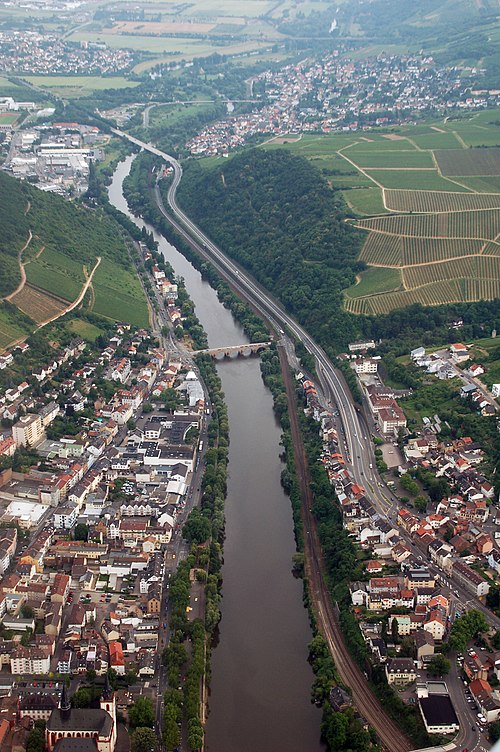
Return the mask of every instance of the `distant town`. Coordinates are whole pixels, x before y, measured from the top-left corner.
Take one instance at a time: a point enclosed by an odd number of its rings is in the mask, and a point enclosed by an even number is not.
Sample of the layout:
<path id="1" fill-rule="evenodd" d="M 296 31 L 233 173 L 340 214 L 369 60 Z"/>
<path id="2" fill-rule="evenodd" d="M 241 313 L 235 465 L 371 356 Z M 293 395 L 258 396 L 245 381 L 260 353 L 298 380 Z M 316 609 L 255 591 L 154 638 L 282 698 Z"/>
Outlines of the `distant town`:
<path id="1" fill-rule="evenodd" d="M 471 84 L 480 71 L 436 66 L 431 56 L 416 55 L 392 56 L 382 54 L 369 60 L 353 61 L 341 58 L 338 53 L 332 53 L 317 61 L 306 60 L 296 65 L 288 65 L 275 72 L 267 71 L 254 78 L 253 85 L 263 82 L 268 103 L 245 114 L 229 116 L 206 127 L 187 143 L 192 155 L 223 155 L 236 148 L 242 146 L 252 137 L 258 134 L 282 135 L 315 132 L 353 132 L 374 127 L 414 122 L 416 116 L 439 114 L 451 109 L 480 109 L 498 106 L 500 102 L 500 91 L 476 91 Z"/>

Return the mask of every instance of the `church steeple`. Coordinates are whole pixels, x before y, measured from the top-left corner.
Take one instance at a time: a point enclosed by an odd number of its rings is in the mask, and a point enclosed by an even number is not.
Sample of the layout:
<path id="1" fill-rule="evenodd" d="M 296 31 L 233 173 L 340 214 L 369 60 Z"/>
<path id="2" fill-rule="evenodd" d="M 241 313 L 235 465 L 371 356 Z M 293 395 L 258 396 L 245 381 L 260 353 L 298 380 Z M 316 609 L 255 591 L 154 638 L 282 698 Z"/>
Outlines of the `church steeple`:
<path id="1" fill-rule="evenodd" d="M 67 687 L 65 682 L 63 682 L 63 686 L 60 700 L 60 704 L 61 718 L 68 719 L 71 713 L 71 704 Z"/>
<path id="2" fill-rule="evenodd" d="M 113 691 L 109 679 L 109 675 L 107 671 L 105 677 L 104 687 L 101 698 L 104 701 L 111 702 L 113 699 Z"/>

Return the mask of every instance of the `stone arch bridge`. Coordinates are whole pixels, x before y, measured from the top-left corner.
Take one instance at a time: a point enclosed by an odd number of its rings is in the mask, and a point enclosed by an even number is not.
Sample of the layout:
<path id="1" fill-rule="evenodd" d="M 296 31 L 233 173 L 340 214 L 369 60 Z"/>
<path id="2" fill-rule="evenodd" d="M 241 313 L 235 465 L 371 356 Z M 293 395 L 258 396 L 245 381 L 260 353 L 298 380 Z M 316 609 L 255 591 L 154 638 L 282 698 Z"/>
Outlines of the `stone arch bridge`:
<path id="1" fill-rule="evenodd" d="M 256 354 L 270 346 L 271 342 L 267 342 L 251 343 L 222 347 L 205 349 L 192 352 L 194 355 L 201 354 L 207 354 L 216 359 L 221 360 L 225 358 L 235 358 L 239 356 L 249 357 L 251 355 Z"/>

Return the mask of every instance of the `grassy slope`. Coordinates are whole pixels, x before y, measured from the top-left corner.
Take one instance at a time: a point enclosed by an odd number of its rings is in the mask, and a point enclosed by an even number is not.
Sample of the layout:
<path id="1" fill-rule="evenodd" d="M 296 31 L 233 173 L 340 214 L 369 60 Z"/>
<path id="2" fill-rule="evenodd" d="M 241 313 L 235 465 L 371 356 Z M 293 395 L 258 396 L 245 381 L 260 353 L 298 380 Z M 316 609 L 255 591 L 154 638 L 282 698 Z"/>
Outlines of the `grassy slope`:
<path id="1" fill-rule="evenodd" d="M 95 264 L 97 256 L 101 256 L 102 262 L 94 281 L 95 300 L 94 311 L 113 319 L 128 321 L 139 326 L 148 325 L 148 312 L 145 297 L 131 265 L 125 246 L 114 222 L 100 210 L 91 210 L 35 188 L 0 172 L 0 224 L 2 231 L 0 242 L 0 291 L 3 296 L 15 290 L 20 278 L 17 256 L 31 229 L 38 249 L 44 246 L 43 252 L 36 258 L 28 253 L 25 259 L 27 280 L 38 288 L 65 300 L 72 301 L 77 297 L 85 281 L 85 273 L 89 273 Z M 27 324 L 14 321 L 16 314 L 10 311 L 8 316 L 0 310 L 0 345 L 4 346 L 25 331 Z"/>

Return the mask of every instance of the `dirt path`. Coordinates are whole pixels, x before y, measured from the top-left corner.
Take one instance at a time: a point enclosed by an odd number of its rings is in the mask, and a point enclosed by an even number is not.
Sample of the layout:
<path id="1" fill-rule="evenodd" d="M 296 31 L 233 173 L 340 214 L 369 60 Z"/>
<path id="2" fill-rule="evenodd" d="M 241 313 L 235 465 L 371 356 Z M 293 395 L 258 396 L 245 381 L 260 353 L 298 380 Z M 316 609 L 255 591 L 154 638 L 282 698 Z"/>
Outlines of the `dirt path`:
<path id="1" fill-rule="evenodd" d="M 89 287 L 92 283 L 92 280 L 95 273 L 101 262 L 101 257 L 97 257 L 96 262 L 83 287 L 77 298 L 67 307 L 57 314 L 40 324 L 35 331 L 37 331 L 52 322 L 58 319 L 74 309 L 81 303 Z"/>
<path id="2" fill-rule="evenodd" d="M 7 296 L 5 296 L 2 300 L 9 301 L 17 294 L 22 291 L 26 283 L 26 276 L 24 264 L 22 262 L 22 257 L 23 253 L 29 245 L 32 239 L 32 234 L 30 229 L 29 231 L 29 235 L 27 240 L 24 246 L 20 250 L 18 254 L 18 260 L 21 277 L 20 283 L 14 291 Z"/>

